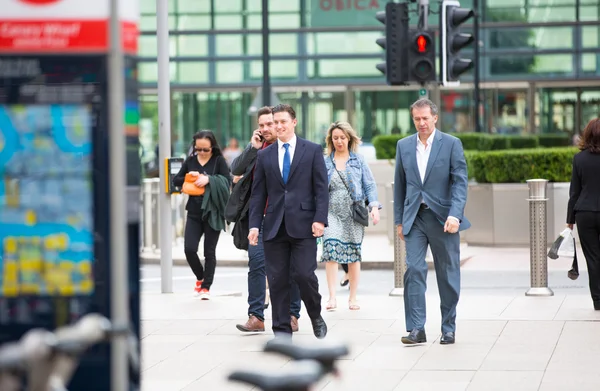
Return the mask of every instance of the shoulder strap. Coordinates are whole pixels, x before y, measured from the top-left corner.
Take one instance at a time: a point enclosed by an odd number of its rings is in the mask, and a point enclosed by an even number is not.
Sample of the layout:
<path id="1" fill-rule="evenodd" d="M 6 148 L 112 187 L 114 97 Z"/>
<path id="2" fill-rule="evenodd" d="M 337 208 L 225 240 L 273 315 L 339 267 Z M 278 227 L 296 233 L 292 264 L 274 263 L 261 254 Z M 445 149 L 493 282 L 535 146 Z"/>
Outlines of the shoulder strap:
<path id="1" fill-rule="evenodd" d="M 351 197 L 352 199 L 352 194 L 350 191 L 348 186 L 345 181 L 343 177 L 337 168 L 334 159 L 333 161 L 333 157 L 331 157 L 331 160 L 334 168 L 338 174 L 343 183 Z"/>

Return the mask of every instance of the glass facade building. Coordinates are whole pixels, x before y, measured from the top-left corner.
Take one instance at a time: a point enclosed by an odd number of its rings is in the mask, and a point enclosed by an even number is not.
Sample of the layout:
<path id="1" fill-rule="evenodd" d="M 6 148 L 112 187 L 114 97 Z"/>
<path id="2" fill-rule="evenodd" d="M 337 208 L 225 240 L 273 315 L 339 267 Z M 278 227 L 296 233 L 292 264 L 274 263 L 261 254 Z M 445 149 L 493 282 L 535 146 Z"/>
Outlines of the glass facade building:
<path id="1" fill-rule="evenodd" d="M 560 133 L 576 134 L 590 118 L 597 117 L 600 109 L 600 2 L 596 0 L 479 0 L 480 26 L 480 81 L 482 103 L 479 107 L 482 131 L 503 134 Z M 314 142 L 322 142 L 327 128 L 334 120 L 349 120 L 367 143 L 376 135 L 411 131 L 408 105 L 418 98 L 418 87 L 389 87 L 375 65 L 382 60 L 383 52 L 374 41 L 382 35 L 383 27 L 375 18 L 375 13 L 385 8 L 386 0 L 269 0 L 270 72 L 277 101 L 293 104 L 298 115 L 300 134 Z M 183 153 L 193 133 L 199 129 L 214 129 L 222 143 L 234 136 L 245 144 L 255 126 L 255 119 L 249 112 L 249 107 L 259 99 L 262 80 L 262 19 L 261 0 L 170 0 L 170 35 L 173 153 Z M 142 84 L 142 142 L 145 150 L 154 151 L 157 140 L 158 112 L 156 90 L 157 69 L 156 0 L 142 0 L 139 73 Z M 440 103 L 442 131 L 469 132 L 475 130 L 472 72 L 461 77 L 461 86 L 454 88 L 433 87 L 429 95 Z M 438 2 L 431 2 L 430 27 L 436 30 L 438 26 Z M 461 0 L 461 7 L 471 8 L 474 0 Z M 467 58 L 472 53 L 472 48 L 464 51 Z M 467 23 L 465 30 L 473 29 Z"/>

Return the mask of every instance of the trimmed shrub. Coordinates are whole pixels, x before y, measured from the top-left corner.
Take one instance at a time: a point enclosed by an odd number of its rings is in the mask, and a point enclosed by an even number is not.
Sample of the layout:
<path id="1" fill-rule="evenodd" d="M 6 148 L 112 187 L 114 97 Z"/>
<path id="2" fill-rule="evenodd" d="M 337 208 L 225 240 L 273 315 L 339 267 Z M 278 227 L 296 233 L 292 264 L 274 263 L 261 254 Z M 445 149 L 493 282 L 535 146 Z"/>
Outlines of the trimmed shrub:
<path id="1" fill-rule="evenodd" d="M 521 183 L 529 179 L 540 178 L 547 179 L 552 182 L 569 182 L 571 177 L 572 162 L 574 155 L 578 152 L 578 148 L 569 147 L 565 148 L 529 149 L 499 151 L 479 152 L 472 155 L 469 160 L 469 177 L 473 178 L 480 183 Z"/>
<path id="2" fill-rule="evenodd" d="M 383 135 L 377 136 L 372 139 L 373 146 L 375 147 L 377 159 L 395 159 L 396 153 L 396 146 L 398 141 L 407 135 L 401 135 L 395 134 L 393 135 Z"/>
<path id="3" fill-rule="evenodd" d="M 489 140 L 489 135 L 484 133 L 452 133 L 450 134 L 460 139 L 463 145 L 463 150 L 489 150 L 491 147 L 491 143 Z"/>
<path id="4" fill-rule="evenodd" d="M 570 135 L 560 134 L 541 134 L 537 136 L 539 141 L 539 145 L 542 147 L 564 147 L 572 145 L 572 141 Z"/>
<path id="5" fill-rule="evenodd" d="M 509 142 L 509 146 L 508 149 L 514 149 L 535 148 L 539 148 L 539 141 L 538 137 L 534 136 L 510 136 L 506 136 Z"/>

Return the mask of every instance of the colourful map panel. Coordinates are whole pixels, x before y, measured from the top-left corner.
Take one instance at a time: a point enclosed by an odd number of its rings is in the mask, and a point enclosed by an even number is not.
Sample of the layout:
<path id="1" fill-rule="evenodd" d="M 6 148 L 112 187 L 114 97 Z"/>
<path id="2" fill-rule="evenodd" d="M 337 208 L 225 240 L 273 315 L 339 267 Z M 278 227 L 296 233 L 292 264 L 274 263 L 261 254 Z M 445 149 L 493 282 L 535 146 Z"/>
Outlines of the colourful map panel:
<path id="1" fill-rule="evenodd" d="M 0 105 L 0 297 L 35 296 L 60 296 L 87 295 L 93 293 L 93 203 L 91 147 L 92 114 L 90 107 L 83 105 Z"/>

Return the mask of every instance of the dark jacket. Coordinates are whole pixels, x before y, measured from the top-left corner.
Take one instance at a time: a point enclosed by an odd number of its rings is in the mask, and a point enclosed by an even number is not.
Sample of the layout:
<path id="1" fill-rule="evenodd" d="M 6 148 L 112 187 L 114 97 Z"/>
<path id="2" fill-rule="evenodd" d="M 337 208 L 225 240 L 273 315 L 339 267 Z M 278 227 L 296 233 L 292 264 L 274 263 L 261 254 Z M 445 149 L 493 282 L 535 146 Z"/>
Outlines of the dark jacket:
<path id="1" fill-rule="evenodd" d="M 279 143 L 276 142 L 258 153 L 251 196 L 250 215 L 250 229 L 263 227 L 263 241 L 272 240 L 277 234 L 283 221 L 287 232 L 290 237 L 297 239 L 306 239 L 313 238 L 312 227 L 313 222 L 319 222 L 327 226 L 329 199 L 328 181 L 322 146 L 297 137 L 294 155 L 292 161 L 287 183 L 284 184 L 279 166 Z M 265 209 L 268 197 L 268 205 L 265 213 Z"/>
<path id="2" fill-rule="evenodd" d="M 570 185 L 570 198 L 568 203 L 567 220 L 567 224 L 576 224 L 575 216 L 578 211 L 600 212 L 600 179 L 598 179 L 598 173 L 600 169 L 600 154 L 596 154 L 592 153 L 587 150 L 583 150 L 575 155 L 573 159 L 572 172 L 572 177 Z"/>
<path id="3" fill-rule="evenodd" d="M 206 186 L 206 188 L 202 204 L 202 218 L 209 223 L 210 227 L 216 231 L 225 230 L 224 211 L 229 198 L 229 178 L 218 174 L 210 176 L 210 186 Z"/>
<path id="4" fill-rule="evenodd" d="M 242 153 L 231 163 L 231 171 L 232 175 L 244 175 L 233 187 L 232 192 L 225 210 L 225 218 L 230 222 L 236 222 L 232 231 L 234 246 L 239 249 L 248 250 L 249 243 L 247 238 L 249 233 L 249 218 L 248 213 L 250 201 L 253 176 L 253 170 L 255 166 L 258 150 L 249 143 Z"/>
<path id="5" fill-rule="evenodd" d="M 233 187 L 230 198 L 225 210 L 225 217 L 228 222 L 237 222 L 247 215 L 249 204 L 250 195 L 252 183 L 252 174 L 255 164 L 258 150 L 249 144 L 239 156 L 235 158 L 231 165 L 231 171 L 232 175 L 244 175 Z"/>

